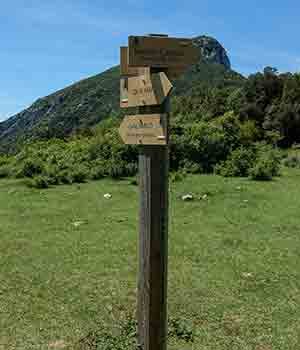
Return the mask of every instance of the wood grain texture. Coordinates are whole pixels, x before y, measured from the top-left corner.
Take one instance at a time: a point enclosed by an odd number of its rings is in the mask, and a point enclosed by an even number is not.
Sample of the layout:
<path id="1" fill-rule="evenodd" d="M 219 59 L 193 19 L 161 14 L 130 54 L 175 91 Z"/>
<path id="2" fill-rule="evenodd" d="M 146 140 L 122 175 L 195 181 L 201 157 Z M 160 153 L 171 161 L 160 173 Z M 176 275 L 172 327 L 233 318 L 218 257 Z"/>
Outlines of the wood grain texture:
<path id="1" fill-rule="evenodd" d="M 119 133 L 121 137 L 125 144 L 136 145 L 161 145 L 163 146 L 167 144 L 167 138 L 166 115 L 164 114 L 143 114 L 137 115 L 125 116 L 121 124 L 119 129 Z"/>
<path id="2" fill-rule="evenodd" d="M 128 80 L 127 96 L 128 100 L 126 106 L 129 107 L 135 107 L 146 106 L 161 105 L 164 101 L 167 96 L 171 93 L 173 86 L 167 77 L 165 73 L 161 72 L 162 73 L 141 75 L 136 77 L 129 77 Z"/>
<path id="3" fill-rule="evenodd" d="M 200 51 L 193 45 L 193 41 L 190 39 L 164 37 L 138 36 L 130 36 L 128 46 L 128 63 L 130 67 L 141 67 L 145 66 L 167 68 L 186 67 L 195 64 L 200 59 Z"/>
<path id="4" fill-rule="evenodd" d="M 169 151 L 168 147 L 155 146 L 142 146 L 140 152 L 139 158 L 140 198 L 140 223 L 139 256 L 138 295 L 137 313 L 138 323 L 138 341 L 141 350 L 166 350 L 167 346 L 167 280 L 168 252 L 168 188 L 169 166 Z M 166 121 L 168 131 L 168 122 L 170 106 L 170 98 L 168 97 L 163 104 L 162 109 L 167 116 Z"/>
<path id="5" fill-rule="evenodd" d="M 150 68 L 146 67 L 129 67 L 128 62 L 128 47 L 121 47 L 120 50 L 120 75 L 124 77 L 135 76 L 141 75 L 142 74 L 146 74 L 150 72 Z"/>

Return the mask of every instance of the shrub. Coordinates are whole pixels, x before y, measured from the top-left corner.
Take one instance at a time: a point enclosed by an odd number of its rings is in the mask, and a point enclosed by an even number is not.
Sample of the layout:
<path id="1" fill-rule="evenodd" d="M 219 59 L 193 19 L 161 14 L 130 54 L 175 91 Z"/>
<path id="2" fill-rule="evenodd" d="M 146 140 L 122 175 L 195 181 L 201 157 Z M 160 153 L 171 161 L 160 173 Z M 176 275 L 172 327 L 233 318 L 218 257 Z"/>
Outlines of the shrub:
<path id="1" fill-rule="evenodd" d="M 278 174 L 274 173 L 274 166 L 270 160 L 266 158 L 262 158 L 257 161 L 257 162 L 249 171 L 250 178 L 254 180 L 262 180 L 266 181 L 267 180 L 271 180 L 274 176 Z"/>
<path id="2" fill-rule="evenodd" d="M 5 178 L 10 176 L 11 172 L 11 168 L 7 165 L 2 165 L 0 168 L 0 178 Z"/>
<path id="3" fill-rule="evenodd" d="M 294 154 L 287 156 L 283 161 L 283 165 L 292 168 L 300 168 L 300 155 L 298 154 Z"/>
<path id="4" fill-rule="evenodd" d="M 184 170 L 178 170 L 180 171 L 172 172 L 170 178 L 170 182 L 174 183 L 175 182 L 180 182 L 184 180 L 186 178 L 187 174 Z"/>
<path id="5" fill-rule="evenodd" d="M 126 175 L 124 176 L 135 176 L 137 173 L 138 172 L 138 168 L 137 163 L 129 163 L 125 165 L 125 173 Z"/>
<path id="6" fill-rule="evenodd" d="M 44 176 L 39 176 L 41 175 L 37 176 L 28 180 L 27 181 L 27 185 L 30 187 L 40 189 L 45 189 L 49 187 L 49 183 L 47 178 Z"/>
<path id="7" fill-rule="evenodd" d="M 21 164 L 20 168 L 18 170 L 16 175 L 18 178 L 27 177 L 32 178 L 36 175 L 38 175 L 42 174 L 43 170 L 43 165 L 39 159 L 35 159 L 29 158 L 30 159 L 25 159 Z"/>
<path id="8" fill-rule="evenodd" d="M 90 170 L 90 176 L 89 174 L 90 179 L 95 180 L 99 180 L 105 177 L 105 173 L 103 167 L 104 166 L 99 165 L 94 167 Z"/>
<path id="9" fill-rule="evenodd" d="M 193 174 L 199 174 L 203 173 L 203 170 L 202 165 L 192 161 L 187 160 L 183 162 L 182 167 L 183 172 Z"/>
<path id="10" fill-rule="evenodd" d="M 226 177 L 232 177 L 236 176 L 243 177 L 248 177 L 250 168 L 254 165 L 255 160 L 255 152 L 252 148 L 240 147 L 232 152 L 230 156 L 226 161 L 221 163 L 215 167 L 215 172 L 220 175 Z"/>
<path id="11" fill-rule="evenodd" d="M 190 124 L 184 127 L 184 131 L 183 135 L 171 139 L 171 162 L 171 166 L 175 166 L 175 171 L 177 163 L 179 168 L 185 168 L 187 170 L 186 164 L 192 164 L 194 169 L 194 165 L 197 164 L 198 168 L 197 172 L 210 172 L 218 162 L 223 161 L 227 157 L 231 147 L 230 142 L 227 142 L 227 137 L 221 126 L 206 122 L 199 122 Z"/>
<path id="12" fill-rule="evenodd" d="M 253 167 L 249 171 L 250 178 L 254 180 L 271 180 L 274 176 L 278 176 L 280 173 L 280 168 L 281 154 L 275 149 L 273 149 L 269 146 L 263 145 L 258 147 L 257 154 L 257 158 L 255 163 Z"/>
<path id="13" fill-rule="evenodd" d="M 8 165 L 10 163 L 11 159 L 9 156 L 1 155 L 0 156 L 0 167 L 2 167 L 4 165 Z"/>
<path id="14" fill-rule="evenodd" d="M 115 179 L 118 179 L 122 177 L 127 175 L 124 173 L 124 164 L 121 162 L 111 160 L 106 163 L 106 169 L 107 175 Z"/>
<path id="15" fill-rule="evenodd" d="M 44 173 L 43 174 L 48 178 L 49 184 L 53 185 L 57 185 L 60 183 L 59 176 L 59 170 L 57 166 L 50 163 L 49 165 L 48 163 L 44 169 Z"/>
<path id="16" fill-rule="evenodd" d="M 56 180 L 57 178 L 58 184 L 71 184 L 72 182 L 72 180 L 70 172 L 68 169 L 64 169 L 60 171 L 59 171 L 57 175 L 57 177 L 53 178 Z"/>
<path id="17" fill-rule="evenodd" d="M 88 177 L 88 170 L 83 166 L 78 166 L 76 167 L 70 171 L 70 178 L 72 183 L 81 183 L 85 182 Z"/>
<path id="18" fill-rule="evenodd" d="M 255 121 L 251 120 L 246 120 L 246 121 L 240 124 L 240 132 L 239 130 L 240 136 L 240 140 L 243 145 L 250 145 L 262 138 L 262 133 L 260 129 L 256 125 Z"/>

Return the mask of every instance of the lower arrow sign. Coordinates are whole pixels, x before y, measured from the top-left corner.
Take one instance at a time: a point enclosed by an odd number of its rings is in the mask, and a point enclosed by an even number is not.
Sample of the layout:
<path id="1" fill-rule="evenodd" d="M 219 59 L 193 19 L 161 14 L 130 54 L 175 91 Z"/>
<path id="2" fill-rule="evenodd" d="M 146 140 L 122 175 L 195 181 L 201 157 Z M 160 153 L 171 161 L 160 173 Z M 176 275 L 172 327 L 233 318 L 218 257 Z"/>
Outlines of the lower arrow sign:
<path id="1" fill-rule="evenodd" d="M 122 122 L 120 126 L 119 131 L 121 137 L 125 144 L 138 145 L 167 145 L 166 124 L 166 115 L 162 114 L 151 114 L 149 115 L 142 115 L 126 116 Z"/>

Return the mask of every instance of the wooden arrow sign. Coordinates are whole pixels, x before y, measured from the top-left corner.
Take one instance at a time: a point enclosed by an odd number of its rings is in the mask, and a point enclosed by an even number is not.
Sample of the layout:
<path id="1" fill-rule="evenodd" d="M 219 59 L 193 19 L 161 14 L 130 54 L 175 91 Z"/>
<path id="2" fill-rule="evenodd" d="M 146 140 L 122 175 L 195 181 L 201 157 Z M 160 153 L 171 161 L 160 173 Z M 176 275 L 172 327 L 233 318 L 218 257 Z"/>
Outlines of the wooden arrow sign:
<path id="1" fill-rule="evenodd" d="M 161 72 L 162 73 L 142 75 L 137 77 L 132 77 L 128 78 L 127 94 L 121 93 L 121 107 L 136 107 L 143 106 L 160 105 L 164 102 L 165 98 L 169 95 L 173 87 L 171 83 L 168 79 L 165 73 Z M 127 103 L 123 102 L 127 99 Z"/>
<path id="2" fill-rule="evenodd" d="M 198 48 L 193 45 L 193 41 L 190 39 L 164 37 L 146 36 L 130 36 L 129 39 L 128 63 L 130 67 L 144 67 L 142 66 L 171 68 L 178 67 L 186 67 L 197 63 L 200 57 L 200 52 Z"/>
<path id="3" fill-rule="evenodd" d="M 120 126 L 119 131 L 121 137 L 125 144 L 138 145 L 167 145 L 167 137 L 166 133 L 167 127 L 166 115 L 158 114 L 152 114 L 148 115 L 144 115 L 126 116 Z"/>

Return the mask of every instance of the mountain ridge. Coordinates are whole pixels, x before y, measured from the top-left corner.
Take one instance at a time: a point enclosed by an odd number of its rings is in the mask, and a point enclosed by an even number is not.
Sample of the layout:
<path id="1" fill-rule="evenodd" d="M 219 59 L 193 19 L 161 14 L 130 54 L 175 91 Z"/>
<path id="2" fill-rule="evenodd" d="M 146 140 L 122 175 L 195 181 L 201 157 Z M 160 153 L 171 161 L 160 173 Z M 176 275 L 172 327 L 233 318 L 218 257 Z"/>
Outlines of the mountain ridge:
<path id="1" fill-rule="evenodd" d="M 81 129 L 92 127 L 108 116 L 120 114 L 119 105 L 119 79 L 120 75 L 119 66 L 115 66 L 99 74 L 82 80 L 37 100 L 28 108 L 13 116 L 0 124 L 0 150 L 5 151 L 14 149 L 17 142 L 22 142 L 34 139 L 47 139 L 53 137 L 64 137 L 76 132 Z M 226 80 L 237 81 L 243 77 L 231 70 L 230 60 L 224 47 L 214 38 L 207 36 L 199 36 L 193 39 L 194 43 L 199 49 L 202 57 L 198 63 L 194 66 L 181 78 L 175 82 L 175 95 L 187 94 L 194 85 L 200 83 L 205 83 L 213 86 Z"/>

